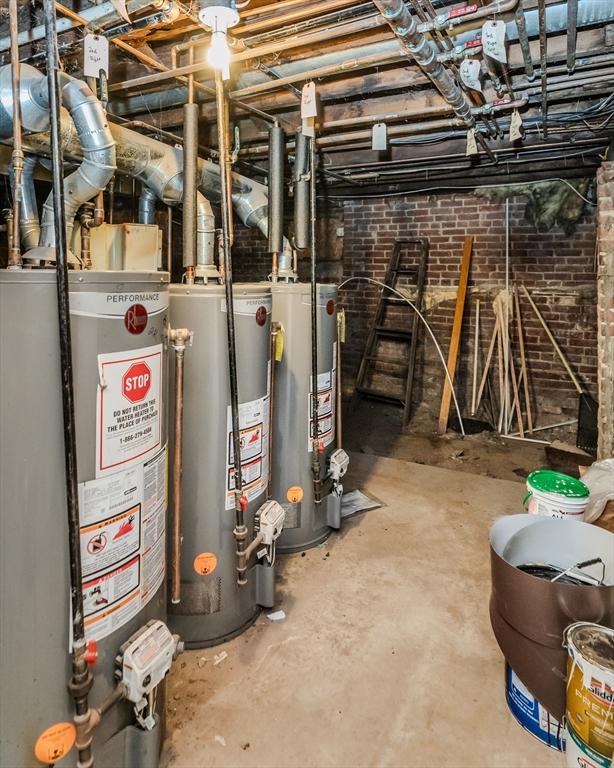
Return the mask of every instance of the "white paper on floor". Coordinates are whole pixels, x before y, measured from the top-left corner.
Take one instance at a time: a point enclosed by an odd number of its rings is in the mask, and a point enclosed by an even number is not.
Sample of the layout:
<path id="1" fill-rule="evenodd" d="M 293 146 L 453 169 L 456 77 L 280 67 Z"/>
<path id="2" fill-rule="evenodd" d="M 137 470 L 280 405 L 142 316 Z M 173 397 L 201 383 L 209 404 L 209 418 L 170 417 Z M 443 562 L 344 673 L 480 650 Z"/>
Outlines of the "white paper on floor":
<path id="1" fill-rule="evenodd" d="M 286 615 L 284 611 L 283 610 L 279 610 L 268 614 L 267 613 L 267 618 L 272 621 L 280 621 L 285 619 Z"/>
<path id="2" fill-rule="evenodd" d="M 341 506 L 341 517 L 344 518 L 359 512 L 375 509 L 381 507 L 381 503 L 368 496 L 360 490 L 355 490 L 343 495 Z"/>

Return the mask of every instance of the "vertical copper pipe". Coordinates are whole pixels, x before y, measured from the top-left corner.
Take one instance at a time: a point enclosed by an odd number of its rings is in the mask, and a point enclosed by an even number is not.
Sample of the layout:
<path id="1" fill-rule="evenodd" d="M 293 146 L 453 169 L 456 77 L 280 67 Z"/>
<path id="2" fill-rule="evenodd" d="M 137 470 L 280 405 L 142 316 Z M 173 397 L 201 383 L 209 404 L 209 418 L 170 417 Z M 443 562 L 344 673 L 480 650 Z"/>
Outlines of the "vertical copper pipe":
<path id="1" fill-rule="evenodd" d="M 178 604 L 181 600 L 181 529 L 182 495 L 183 441 L 184 376 L 184 360 L 185 344 L 176 344 L 175 349 L 175 413 L 174 436 L 173 487 L 172 549 L 171 554 L 171 604 Z"/>
<path id="2" fill-rule="evenodd" d="M 543 138 L 546 139 L 548 134 L 547 115 L 548 108 L 547 91 L 547 46 L 546 23 L 546 11 L 545 0 L 538 0 L 539 43 L 540 55 L 541 96 L 541 106 L 543 125 Z"/>
<path id="3" fill-rule="evenodd" d="M 13 200 L 13 236 L 8 256 L 8 269 L 22 269 L 22 262 L 20 244 L 20 207 L 22 195 L 23 154 L 21 128 L 20 79 L 20 68 L 18 38 L 18 0 L 9 0 L 9 20 L 11 49 L 13 116 L 13 150 L 12 154 L 13 176 L 12 194 Z"/>
<path id="4" fill-rule="evenodd" d="M 172 271 L 172 258 L 173 236 L 173 210 L 171 206 L 167 206 L 167 217 L 166 240 L 166 263 L 165 268 L 170 274 Z"/>
<path id="5" fill-rule="evenodd" d="M 270 366 L 270 377 L 269 388 L 270 392 L 269 407 L 269 430 L 268 453 L 269 457 L 268 472 L 267 498 L 271 498 L 272 494 L 272 479 L 273 457 L 273 433 L 274 421 L 275 399 L 275 381 L 276 345 L 277 336 L 279 331 L 279 323 L 273 322 L 271 329 Z"/>
<path id="6" fill-rule="evenodd" d="M 337 332 L 336 361 L 336 433 L 337 431 L 336 444 L 337 448 L 342 448 L 343 444 L 342 421 L 342 386 L 341 363 L 341 339 L 339 333 L 341 315 L 340 311 L 337 315 Z"/>

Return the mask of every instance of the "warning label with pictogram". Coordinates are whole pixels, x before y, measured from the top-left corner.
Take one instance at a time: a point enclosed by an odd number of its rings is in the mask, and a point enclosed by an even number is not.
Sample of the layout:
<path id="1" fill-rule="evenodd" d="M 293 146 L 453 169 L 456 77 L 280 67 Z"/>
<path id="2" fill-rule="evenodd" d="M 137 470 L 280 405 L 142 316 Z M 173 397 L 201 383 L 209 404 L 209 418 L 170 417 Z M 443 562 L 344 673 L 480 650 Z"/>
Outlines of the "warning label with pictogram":
<path id="1" fill-rule="evenodd" d="M 333 342 L 333 369 L 317 375 L 318 442 L 325 447 L 331 444 L 335 438 L 336 379 L 336 356 L 337 342 Z M 308 421 L 309 425 L 308 444 L 308 450 L 310 453 L 313 449 L 314 432 L 313 403 L 312 395 L 313 391 L 312 377 L 310 377 L 311 387 L 308 396 Z"/>
<path id="2" fill-rule="evenodd" d="M 266 488 L 268 476 L 268 462 L 269 400 L 268 396 L 246 403 L 240 404 L 239 412 L 242 478 L 242 492 L 250 501 L 263 493 Z M 226 503 L 226 509 L 234 509 L 234 453 L 232 435 L 232 412 L 228 406 L 227 419 L 227 429 L 228 433 L 227 446 L 226 488 L 227 492 Z"/>
<path id="3" fill-rule="evenodd" d="M 96 478 L 126 468 L 157 450 L 161 444 L 162 428 L 162 345 L 117 353 L 98 355 L 99 380 L 97 400 Z"/>
<path id="4" fill-rule="evenodd" d="M 79 485 L 80 531 L 86 639 L 90 640 L 103 638 L 127 622 L 145 606 L 162 583 L 165 571 L 165 517 L 167 502 L 167 453 L 165 448 L 150 459 L 124 470 Z"/>

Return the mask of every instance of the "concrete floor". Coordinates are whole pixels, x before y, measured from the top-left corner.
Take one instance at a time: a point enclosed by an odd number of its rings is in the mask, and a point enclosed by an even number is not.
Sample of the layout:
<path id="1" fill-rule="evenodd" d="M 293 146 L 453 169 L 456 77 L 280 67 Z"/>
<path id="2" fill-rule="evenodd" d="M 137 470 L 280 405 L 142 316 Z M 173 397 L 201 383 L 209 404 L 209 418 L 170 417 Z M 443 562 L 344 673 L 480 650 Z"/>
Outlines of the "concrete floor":
<path id="1" fill-rule="evenodd" d="M 366 767 L 417 768 L 560 768 L 564 760 L 518 727 L 504 704 L 503 661 L 490 629 L 487 609 L 490 587 L 488 529 L 495 516 L 520 510 L 523 484 L 368 455 L 354 454 L 346 488 L 359 487 L 383 502 L 384 507 L 354 517 L 324 545 L 304 554 L 279 559 L 278 607 L 288 615 L 284 621 L 271 622 L 263 615 L 247 633 L 222 647 L 186 653 L 176 666 L 169 685 L 169 724 L 163 768 L 227 767 L 282 768 Z M 213 658 L 224 650 L 229 656 L 215 666 Z"/>

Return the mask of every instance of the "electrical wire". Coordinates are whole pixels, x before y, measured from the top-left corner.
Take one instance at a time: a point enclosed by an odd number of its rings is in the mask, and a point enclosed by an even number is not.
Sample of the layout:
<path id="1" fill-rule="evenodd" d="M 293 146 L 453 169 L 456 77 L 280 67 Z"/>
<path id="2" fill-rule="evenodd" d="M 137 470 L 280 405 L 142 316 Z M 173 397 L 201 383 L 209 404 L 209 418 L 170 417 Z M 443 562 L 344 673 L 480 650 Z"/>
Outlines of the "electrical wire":
<path id="1" fill-rule="evenodd" d="M 523 186 L 527 186 L 527 182 L 509 182 L 511 183 L 466 185 L 450 186 L 442 185 L 413 190 L 401 191 L 386 193 L 379 193 L 368 195 L 328 195 L 318 196 L 322 199 L 349 200 L 375 199 L 382 198 L 400 197 L 429 192 L 445 190 L 453 191 L 459 189 L 493 188 Z M 576 188 L 565 179 L 554 177 L 534 182 L 535 185 L 557 181 L 563 182 L 565 184 L 586 203 L 596 207 L 597 203 L 583 196 Z"/>
<path id="2" fill-rule="evenodd" d="M 408 303 L 409 305 L 416 313 L 425 326 L 435 345 L 446 375 L 452 394 L 462 436 L 466 436 L 463 422 L 453 382 L 440 345 L 427 320 L 414 303 L 407 298 L 404 294 L 380 281 L 375 279 L 362 276 L 354 276 L 348 278 L 340 283 L 338 287 L 339 290 L 352 281 L 358 281 L 363 280 L 380 286 L 395 294 L 400 298 Z"/>

